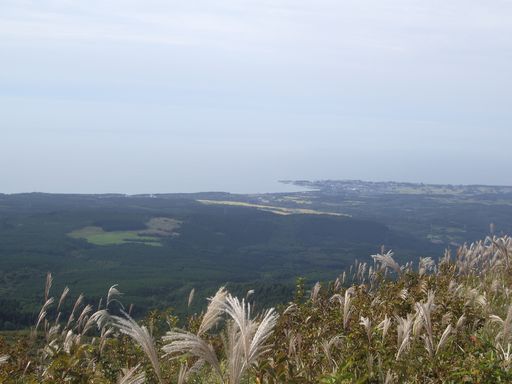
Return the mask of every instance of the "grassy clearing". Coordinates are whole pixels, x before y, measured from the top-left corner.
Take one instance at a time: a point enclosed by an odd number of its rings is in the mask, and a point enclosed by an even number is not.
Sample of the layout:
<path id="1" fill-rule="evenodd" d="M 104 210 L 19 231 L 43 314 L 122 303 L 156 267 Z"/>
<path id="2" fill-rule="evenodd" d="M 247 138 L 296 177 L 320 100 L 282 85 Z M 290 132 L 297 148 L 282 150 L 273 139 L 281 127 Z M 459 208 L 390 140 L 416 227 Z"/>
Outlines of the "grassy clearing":
<path id="1" fill-rule="evenodd" d="M 338 216 L 351 217 L 351 215 L 339 213 L 331 212 L 327 212 L 309 209 L 289 208 L 274 206 L 256 204 L 244 202 L 232 201 L 210 200 L 197 200 L 198 202 L 209 205 L 223 205 L 236 206 L 256 208 L 260 210 L 269 212 L 280 215 L 304 214 L 315 215 L 325 215 Z"/>
<path id="2" fill-rule="evenodd" d="M 73 238 L 79 238 L 87 240 L 91 244 L 102 246 L 139 243 L 146 245 L 156 246 L 160 246 L 162 245 L 158 237 L 154 236 L 142 235 L 137 231 L 116 231 L 108 232 L 99 227 L 89 226 L 72 232 L 67 235 Z"/>
<path id="3" fill-rule="evenodd" d="M 106 231 L 102 228 L 97 226 L 88 226 L 68 233 L 69 237 L 76 238 L 85 239 L 91 244 L 103 246 L 138 243 L 153 246 L 162 246 L 161 238 L 180 235 L 176 231 L 180 228 L 181 222 L 172 218 L 162 217 L 156 217 L 151 219 L 146 223 L 147 229 L 141 230 Z"/>

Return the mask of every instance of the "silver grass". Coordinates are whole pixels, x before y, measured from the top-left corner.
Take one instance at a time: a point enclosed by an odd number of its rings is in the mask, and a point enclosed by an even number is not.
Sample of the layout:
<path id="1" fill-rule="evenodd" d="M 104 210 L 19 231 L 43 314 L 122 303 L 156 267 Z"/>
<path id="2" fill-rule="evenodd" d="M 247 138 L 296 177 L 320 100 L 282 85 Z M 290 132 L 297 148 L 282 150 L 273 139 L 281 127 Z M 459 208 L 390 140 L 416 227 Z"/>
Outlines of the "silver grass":
<path id="1" fill-rule="evenodd" d="M 75 340 L 75 336 L 72 330 L 69 330 L 67 333 L 63 343 L 63 350 L 67 353 L 69 354 L 73 345 Z"/>
<path id="2" fill-rule="evenodd" d="M 441 323 L 443 325 L 444 325 L 448 324 L 452 322 L 453 314 L 451 312 L 447 312 L 442 316 Z"/>
<path id="3" fill-rule="evenodd" d="M 357 273 L 357 280 L 363 283 L 365 282 L 366 278 L 366 274 L 368 266 L 367 263 L 360 263 L 359 266 Z"/>
<path id="4" fill-rule="evenodd" d="M 298 308 L 296 304 L 294 303 L 292 303 L 284 310 L 283 315 L 286 315 L 291 313 L 297 311 Z"/>
<path id="5" fill-rule="evenodd" d="M 424 257 L 426 258 L 421 257 L 419 263 L 418 272 L 420 276 L 423 276 L 424 274 L 433 270 L 435 266 L 435 264 L 434 260 L 430 257 Z"/>
<path id="6" fill-rule="evenodd" d="M 293 335 L 289 336 L 288 343 L 288 357 L 296 356 L 297 355 L 297 351 L 296 344 L 297 346 L 296 339 L 296 335 L 292 334 Z"/>
<path id="7" fill-rule="evenodd" d="M 249 353 L 246 359 L 247 364 L 250 365 L 254 364 L 262 355 L 268 351 L 268 348 L 265 344 L 268 339 L 272 333 L 277 321 L 278 315 L 275 313 L 273 307 L 265 312 L 262 319 L 257 326 L 256 331 L 253 336 L 250 344 Z"/>
<path id="8" fill-rule="evenodd" d="M 61 312 L 58 312 L 57 316 L 56 316 L 54 324 L 56 325 L 60 323 L 60 319 L 62 314 Z"/>
<path id="9" fill-rule="evenodd" d="M 369 342 L 371 342 L 372 330 L 371 324 L 371 320 L 367 317 L 360 317 L 360 322 L 359 324 L 363 326 L 365 329 L 367 336 Z"/>
<path id="10" fill-rule="evenodd" d="M 452 329 L 452 325 L 450 323 L 446 328 L 441 337 L 437 345 L 436 352 L 435 350 L 435 354 L 436 356 L 446 343 L 450 334 L 451 334 Z"/>
<path id="11" fill-rule="evenodd" d="M 49 294 L 53 281 L 52 273 L 48 272 L 46 277 L 45 290 L 45 301 L 47 301 L 49 297 Z"/>
<path id="12" fill-rule="evenodd" d="M 244 361 L 244 346 L 241 341 L 240 330 L 234 321 L 229 321 L 226 326 L 227 334 L 227 341 L 225 341 L 225 345 L 228 369 L 228 384 L 236 384 L 240 383 L 244 370 L 245 372 Z"/>
<path id="13" fill-rule="evenodd" d="M 448 292 L 455 293 L 456 290 L 458 286 L 458 284 L 455 280 L 451 279 L 448 285 Z"/>
<path id="14" fill-rule="evenodd" d="M 336 293 L 332 295 L 329 300 L 331 303 L 334 302 L 338 302 L 341 308 L 343 307 L 343 300 L 344 300 L 342 295 L 338 293 Z"/>
<path id="15" fill-rule="evenodd" d="M 146 382 L 146 377 L 144 372 L 137 374 L 136 373 L 137 369 L 140 367 L 140 363 L 131 369 L 125 368 L 122 369 L 122 373 L 119 377 L 117 381 L 117 384 L 142 384 Z"/>
<path id="16" fill-rule="evenodd" d="M 407 298 L 409 294 L 408 290 L 406 289 L 408 288 L 404 288 L 399 292 L 398 297 L 405 301 Z"/>
<path id="17" fill-rule="evenodd" d="M 236 298 L 229 294 L 227 295 L 225 302 L 223 311 L 228 314 L 236 325 L 236 329 L 239 334 L 239 341 L 241 344 L 243 352 L 246 357 L 249 356 L 250 350 L 250 343 L 254 330 L 253 326 L 254 324 L 251 319 L 251 306 L 245 302 L 245 300 L 240 301 Z"/>
<path id="18" fill-rule="evenodd" d="M 228 325 L 228 348 L 227 353 L 228 357 L 229 377 L 229 382 L 233 384 L 238 384 L 248 368 L 255 364 L 260 357 L 270 349 L 265 344 L 272 332 L 277 320 L 277 315 L 272 308 L 266 311 L 262 316 L 261 320 L 251 319 L 251 312 L 250 305 L 246 304 L 243 299 L 241 302 L 235 297 L 227 295 L 225 312 L 232 318 Z"/>
<path id="19" fill-rule="evenodd" d="M 221 287 L 213 297 L 209 299 L 210 301 L 206 312 L 204 315 L 198 331 L 198 335 L 202 335 L 216 325 L 220 320 L 223 312 L 224 304 L 225 300 L 227 296 L 227 292 L 224 287 Z"/>
<path id="20" fill-rule="evenodd" d="M 57 308 L 57 311 L 59 311 L 69 292 L 70 291 L 68 287 L 66 286 L 63 291 L 60 297 Z"/>
<path id="21" fill-rule="evenodd" d="M 289 338 L 288 351 L 288 357 L 293 357 L 298 358 L 298 353 L 301 349 L 302 343 L 302 335 L 300 334 L 291 334 Z"/>
<path id="22" fill-rule="evenodd" d="M 98 311 L 94 313 L 87 319 L 87 320 L 84 325 L 80 327 L 81 330 L 80 335 L 82 336 L 86 334 L 88 332 L 96 325 L 100 329 L 98 325 L 98 320 L 96 316 L 94 316 Z"/>
<path id="23" fill-rule="evenodd" d="M 431 319 L 431 314 L 434 308 L 434 301 L 435 295 L 433 291 L 429 291 L 427 301 L 424 303 L 416 303 L 415 306 L 418 313 L 422 318 L 426 333 L 424 340 L 426 349 L 431 357 L 434 355 L 434 350 L 433 331 Z"/>
<path id="24" fill-rule="evenodd" d="M 342 282 L 340 279 L 340 277 L 337 277 L 334 283 L 334 284 L 333 288 L 335 292 L 339 290 L 341 287 L 343 283 Z"/>
<path id="25" fill-rule="evenodd" d="M 141 326 L 126 313 L 123 312 L 124 317 L 112 316 L 113 324 L 117 329 L 131 338 L 140 346 L 150 361 L 159 382 L 163 384 L 158 356 L 153 338 L 145 326 Z"/>
<path id="26" fill-rule="evenodd" d="M 102 330 L 109 324 L 111 320 L 111 316 L 107 310 L 99 310 L 92 314 L 89 320 L 92 321 L 96 322 L 98 329 L 98 330 Z"/>
<path id="27" fill-rule="evenodd" d="M 490 290 L 496 295 L 499 292 L 503 285 L 503 283 L 497 279 L 496 279 L 492 281 Z"/>
<path id="28" fill-rule="evenodd" d="M 388 251 L 388 252 L 384 254 L 380 253 L 381 254 L 371 255 L 374 260 L 374 261 L 380 263 L 381 269 L 384 269 L 389 268 L 396 272 L 398 274 L 402 273 L 399 265 L 393 258 L 394 253 L 392 251 Z"/>
<path id="29" fill-rule="evenodd" d="M 207 313 L 213 311 L 212 321 L 207 323 L 216 324 L 222 314 L 226 314 L 230 317 L 226 327 L 225 347 L 227 360 L 227 378 L 229 383 L 238 384 L 247 369 L 257 362 L 261 355 L 267 352 L 268 348 L 265 344 L 272 332 L 277 320 L 277 316 L 272 308 L 268 310 L 258 319 L 252 319 L 251 314 L 251 306 L 242 299 L 241 301 L 221 289 L 211 301 Z M 167 333 L 163 340 L 167 343 L 162 349 L 169 355 L 189 354 L 210 364 L 223 381 L 223 375 L 218 359 L 212 346 L 201 338 L 201 328 L 196 335 L 182 330 L 173 330 Z"/>
<path id="30" fill-rule="evenodd" d="M 316 282 L 311 292 L 311 299 L 314 305 L 315 304 L 316 304 L 318 296 L 321 286 L 320 282 Z"/>
<path id="31" fill-rule="evenodd" d="M 408 333 L 400 345 L 395 356 L 395 359 L 398 361 L 403 352 L 407 350 L 410 344 L 410 337 Z"/>
<path id="32" fill-rule="evenodd" d="M 22 375 L 22 378 L 25 377 L 26 373 L 32 362 L 31 360 L 29 361 L 28 362 L 25 367 Z"/>
<path id="33" fill-rule="evenodd" d="M 336 361 L 333 357 L 331 352 L 334 347 L 339 347 L 337 346 L 341 345 L 342 337 L 341 335 L 337 335 L 328 340 L 324 340 L 321 344 L 321 347 L 325 355 L 327 360 L 333 369 L 335 371 L 338 367 Z"/>
<path id="34" fill-rule="evenodd" d="M 463 313 L 459 318 L 456 323 L 455 329 L 458 331 L 459 330 L 463 327 L 464 323 L 465 323 L 466 317 Z"/>
<path id="35" fill-rule="evenodd" d="M 314 344 L 311 350 L 312 354 L 312 355 L 316 355 L 320 352 L 319 351 L 318 345 Z"/>
<path id="36" fill-rule="evenodd" d="M 190 376 L 191 375 L 199 372 L 204 364 L 204 360 L 199 359 L 190 367 L 189 368 L 187 364 L 181 364 L 177 379 L 177 384 L 185 384 L 188 380 Z"/>
<path id="37" fill-rule="evenodd" d="M 59 345 L 57 340 L 53 340 L 45 346 L 42 352 L 43 352 L 43 358 L 51 358 L 57 354 L 61 351 L 61 347 Z"/>
<path id="38" fill-rule="evenodd" d="M 186 382 L 188 372 L 188 368 L 187 365 L 183 364 L 181 364 L 178 374 L 177 384 L 185 384 Z"/>
<path id="39" fill-rule="evenodd" d="M 352 304 L 352 300 L 351 296 L 354 292 L 354 288 L 352 287 L 345 291 L 343 306 L 343 327 L 345 331 L 348 327 L 348 325 L 350 318 L 350 317 L 353 311 Z"/>
<path id="40" fill-rule="evenodd" d="M 502 258 L 505 262 L 505 264 L 508 271 L 509 269 L 510 262 L 509 259 L 509 254 L 508 249 L 509 247 L 507 243 L 507 238 L 494 238 L 493 240 L 493 244 L 498 248 L 498 252 Z"/>
<path id="41" fill-rule="evenodd" d="M 91 305 L 86 305 L 83 309 L 76 322 L 76 329 L 81 330 L 84 324 L 85 323 L 83 322 L 87 320 L 88 313 L 92 312 L 93 309 Z"/>
<path id="42" fill-rule="evenodd" d="M 383 301 L 381 297 L 377 295 L 378 296 L 375 296 L 371 302 L 370 307 L 374 308 L 375 307 L 379 306 Z"/>
<path id="43" fill-rule="evenodd" d="M 480 241 L 469 245 L 465 244 L 457 250 L 456 267 L 458 274 L 465 275 L 472 273 L 481 276 L 490 271 L 498 271 L 509 270 L 510 260 L 509 260 L 512 249 L 512 242 L 511 238 L 507 236 L 501 238 L 493 237 L 487 237 L 484 241 Z"/>
<path id="44" fill-rule="evenodd" d="M 413 338 L 415 338 L 419 337 L 423 329 L 424 323 L 423 319 L 419 312 L 418 308 L 416 308 L 416 313 L 413 319 L 412 334 Z"/>
<path id="45" fill-rule="evenodd" d="M 188 300 L 187 305 L 189 309 L 193 301 L 195 293 L 195 288 L 192 288 L 190 292 L 188 298 Z"/>
<path id="46" fill-rule="evenodd" d="M 388 332 L 391 325 L 391 320 L 386 314 L 384 319 L 377 325 L 377 329 L 381 330 L 382 332 L 382 340 L 384 341 L 385 338 Z"/>
<path id="47" fill-rule="evenodd" d="M 253 289 L 251 289 L 247 291 L 245 298 L 246 300 L 255 293 L 255 290 Z"/>
<path id="48" fill-rule="evenodd" d="M 487 300 L 485 295 L 485 291 L 482 295 L 479 290 L 475 288 L 471 288 L 473 289 L 466 289 L 464 293 L 465 298 L 466 298 L 464 306 L 474 306 L 475 304 L 483 308 L 487 307 Z"/>
<path id="49" fill-rule="evenodd" d="M 388 369 L 385 379 L 384 384 L 390 384 L 394 383 L 396 379 L 396 375 L 389 370 Z"/>
<path id="50" fill-rule="evenodd" d="M 101 331 L 99 346 L 100 350 L 100 353 L 102 353 L 106 345 L 106 343 L 108 339 L 108 337 L 114 333 L 114 329 L 105 327 Z"/>
<path id="51" fill-rule="evenodd" d="M 168 332 L 167 332 L 163 339 L 166 344 L 161 349 L 168 355 L 172 356 L 186 354 L 193 356 L 210 364 L 221 380 L 223 380 L 222 370 L 213 346 L 204 340 L 198 335 L 179 329 L 174 329 Z"/>
<path id="52" fill-rule="evenodd" d="M 48 333 L 48 337 L 50 338 L 57 335 L 60 331 L 60 327 L 62 327 L 58 324 L 54 324 L 49 330 Z"/>
<path id="53" fill-rule="evenodd" d="M 74 320 L 75 318 L 75 313 L 81 304 L 84 298 L 84 295 L 82 294 L 81 293 L 75 302 L 75 303 L 68 319 L 68 321 L 66 325 L 66 328 L 70 328 L 69 327 Z"/>
<path id="54" fill-rule="evenodd" d="M 123 310 L 125 308 L 124 307 L 119 299 L 123 294 L 117 289 L 118 285 L 116 284 L 112 286 L 111 286 L 109 290 L 108 289 L 106 305 L 107 309 L 112 302 L 117 302 Z"/>
<path id="55" fill-rule="evenodd" d="M 451 258 L 451 251 L 449 249 L 445 249 L 442 259 L 440 260 L 440 264 L 448 264 L 450 262 Z"/>
<path id="56" fill-rule="evenodd" d="M 500 340 L 504 343 L 508 343 L 510 339 L 511 335 L 512 327 L 512 303 L 508 309 L 506 318 L 503 319 L 496 315 L 491 315 L 490 318 L 491 322 L 496 322 L 500 324 L 501 328 L 496 337 L 496 340 Z"/>
<path id="57" fill-rule="evenodd" d="M 428 284 L 427 280 L 423 279 L 422 279 L 419 284 L 420 291 L 425 295 L 429 294 L 428 293 Z"/>
<path id="58" fill-rule="evenodd" d="M 368 275 L 372 281 L 376 276 L 376 273 L 375 275 L 373 266 L 370 266 L 368 270 Z"/>
<path id="59" fill-rule="evenodd" d="M 372 372 L 373 371 L 374 363 L 375 358 L 373 353 L 369 352 L 367 355 L 367 368 L 368 372 Z"/>
<path id="60" fill-rule="evenodd" d="M 204 360 L 197 360 L 188 370 L 187 377 L 191 375 L 192 374 L 197 374 L 201 369 L 204 366 L 205 362 Z"/>
<path id="61" fill-rule="evenodd" d="M 500 354 L 501 359 L 504 361 L 508 369 L 508 367 L 512 361 L 512 358 L 511 345 L 509 342 L 507 345 L 507 349 L 505 350 L 502 345 L 498 343 L 498 349 L 499 349 L 501 353 Z"/>
<path id="62" fill-rule="evenodd" d="M 426 334 L 427 335 L 422 335 L 421 338 L 423 339 L 425 347 L 430 357 L 433 357 L 435 353 L 433 344 L 433 340 Z"/>
<path id="63" fill-rule="evenodd" d="M 47 310 L 52 303 L 54 302 L 54 298 L 52 297 L 50 298 L 48 298 L 43 305 L 39 313 L 37 322 L 35 328 L 35 330 L 36 332 L 41 322 L 45 319 L 47 314 Z"/>
<path id="64" fill-rule="evenodd" d="M 398 322 L 397 329 L 397 344 L 398 348 L 395 357 L 397 361 L 406 349 L 407 350 L 410 345 L 412 324 L 414 319 L 414 315 L 408 313 L 407 318 L 396 317 Z"/>
<path id="65" fill-rule="evenodd" d="M 481 295 L 478 295 L 475 300 L 475 302 L 483 308 L 485 308 L 487 305 L 487 301 L 486 297 L 485 292 Z"/>

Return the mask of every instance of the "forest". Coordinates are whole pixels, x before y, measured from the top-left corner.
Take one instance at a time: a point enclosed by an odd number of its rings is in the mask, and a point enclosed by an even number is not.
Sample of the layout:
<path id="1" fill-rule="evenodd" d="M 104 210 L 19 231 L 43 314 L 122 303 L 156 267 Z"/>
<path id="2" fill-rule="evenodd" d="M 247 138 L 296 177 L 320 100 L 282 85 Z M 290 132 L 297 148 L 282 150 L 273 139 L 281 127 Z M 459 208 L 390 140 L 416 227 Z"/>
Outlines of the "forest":
<path id="1" fill-rule="evenodd" d="M 304 278 L 307 284 L 333 279 L 356 260 L 365 261 L 382 249 L 393 250 L 399 262 L 416 261 L 421 257 L 435 257 L 447 248 L 453 250 L 467 242 L 477 241 L 492 232 L 498 234 L 511 233 L 512 200 L 509 191 L 501 189 L 445 188 L 414 185 L 389 187 L 347 184 L 327 184 L 314 190 L 290 193 L 250 195 L 217 193 L 146 195 L 82 195 L 28 194 L 0 195 L 0 328 L 6 330 L 24 329 L 32 324 L 42 300 L 40 290 L 48 271 L 55 277 L 55 288 L 62 289 L 66 286 L 75 294 L 86 293 L 85 302 L 95 303 L 114 282 L 124 291 L 124 302 L 133 305 L 133 315 L 138 318 L 155 309 L 171 309 L 180 316 L 189 312 L 185 298 L 192 288 L 203 299 L 212 295 L 219 286 L 225 286 L 236 295 L 253 289 L 256 302 L 265 307 L 286 302 L 293 296 L 296 278 Z M 194 301 L 192 310 L 199 310 L 198 301 Z"/>

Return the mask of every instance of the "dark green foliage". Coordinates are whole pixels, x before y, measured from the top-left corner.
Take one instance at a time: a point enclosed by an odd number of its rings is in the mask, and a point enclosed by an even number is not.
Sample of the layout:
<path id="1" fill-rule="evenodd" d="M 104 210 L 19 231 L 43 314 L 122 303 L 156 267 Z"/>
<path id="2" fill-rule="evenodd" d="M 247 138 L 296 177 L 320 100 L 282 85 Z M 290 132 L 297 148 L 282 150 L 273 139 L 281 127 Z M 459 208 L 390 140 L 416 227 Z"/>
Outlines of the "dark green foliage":
<path id="1" fill-rule="evenodd" d="M 290 194 L 236 195 L 220 193 L 182 194 L 149 196 L 99 195 L 60 195 L 38 194 L 0 195 L 0 300 L 7 300 L 0 315 L 0 328 L 26 327 L 35 316 L 41 297 L 37 294 L 47 271 L 53 271 L 58 285 L 65 281 L 74 293 L 87 292 L 89 299 L 94 302 L 113 282 L 119 283 L 126 295 L 124 301 L 135 304 L 134 313 L 139 315 L 153 308 L 173 307 L 181 314 L 187 314 L 186 299 L 189 291 L 195 287 L 197 300 L 207 297 L 220 285 L 229 283 L 234 290 L 255 289 L 255 299 L 263 305 L 273 305 L 291 297 L 296 276 L 304 276 L 308 284 L 333 278 L 356 259 L 366 260 L 383 246 L 395 250 L 400 262 L 422 256 L 436 256 L 452 242 L 472 241 L 487 234 L 490 222 L 495 223 L 499 231 L 511 230 L 512 205 L 504 203 L 510 198 L 507 194 L 455 195 L 358 194 L 329 190 Z M 162 247 L 152 247 L 136 243 L 111 246 L 96 246 L 82 239 L 73 239 L 66 235 L 70 232 L 88 226 L 100 226 L 106 231 L 143 230 L 147 221 L 154 217 L 170 217 L 182 222 L 178 236 L 161 237 Z M 285 207 L 347 213 L 353 217 L 297 214 L 285 216 L 240 206 L 204 205 L 194 199 L 237 201 Z M 443 242 L 434 245 L 432 239 Z"/>

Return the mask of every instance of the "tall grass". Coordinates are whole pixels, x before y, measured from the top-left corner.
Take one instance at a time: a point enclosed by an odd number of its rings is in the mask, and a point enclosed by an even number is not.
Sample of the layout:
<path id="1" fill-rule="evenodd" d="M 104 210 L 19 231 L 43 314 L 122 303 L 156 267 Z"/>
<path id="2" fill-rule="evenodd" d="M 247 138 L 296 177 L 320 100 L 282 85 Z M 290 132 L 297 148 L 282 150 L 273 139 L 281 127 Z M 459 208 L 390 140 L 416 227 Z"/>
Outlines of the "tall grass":
<path id="1" fill-rule="evenodd" d="M 68 313 L 63 312 L 64 302 L 73 296 L 67 287 L 59 296 L 52 296 L 52 275 L 47 275 L 42 304 L 30 336 L 20 336 L 10 341 L 0 340 L 0 383 L 226 383 L 371 383 L 512 382 L 512 273 L 511 269 L 512 241 L 511 237 L 489 237 L 481 241 L 460 247 L 453 255 L 447 251 L 437 261 L 422 257 L 416 267 L 411 263 L 399 266 L 390 250 L 373 256 L 373 263 L 358 262 L 332 283 L 314 284 L 309 295 L 297 295 L 294 301 L 277 310 L 269 309 L 256 314 L 248 299 L 252 292 L 242 299 L 232 296 L 223 286 L 209 299 L 205 312 L 192 315 L 177 328 L 178 320 L 169 313 L 153 313 L 144 321 L 137 321 L 124 311 L 119 288 L 113 285 L 99 304 L 94 306 L 80 293 Z M 190 292 L 188 303 L 194 299 L 194 291 Z"/>

